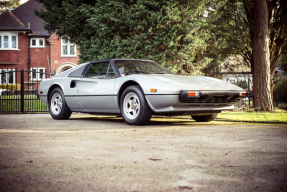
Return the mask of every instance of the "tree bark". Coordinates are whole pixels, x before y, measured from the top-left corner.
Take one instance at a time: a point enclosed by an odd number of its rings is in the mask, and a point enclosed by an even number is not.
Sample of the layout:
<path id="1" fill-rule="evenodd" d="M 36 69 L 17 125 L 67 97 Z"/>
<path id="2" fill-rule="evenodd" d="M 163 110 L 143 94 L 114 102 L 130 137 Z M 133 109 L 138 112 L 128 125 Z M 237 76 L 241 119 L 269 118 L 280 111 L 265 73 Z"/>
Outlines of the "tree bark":
<path id="1" fill-rule="evenodd" d="M 270 63 L 269 40 L 268 19 L 268 15 L 267 0 L 253 0 L 254 6 L 254 22 L 253 45 L 252 44 L 253 51 L 254 73 L 254 90 L 255 104 L 254 102 L 256 108 L 260 108 L 265 111 L 273 111 L 273 104 L 271 95 L 271 90 L 270 67 Z"/>

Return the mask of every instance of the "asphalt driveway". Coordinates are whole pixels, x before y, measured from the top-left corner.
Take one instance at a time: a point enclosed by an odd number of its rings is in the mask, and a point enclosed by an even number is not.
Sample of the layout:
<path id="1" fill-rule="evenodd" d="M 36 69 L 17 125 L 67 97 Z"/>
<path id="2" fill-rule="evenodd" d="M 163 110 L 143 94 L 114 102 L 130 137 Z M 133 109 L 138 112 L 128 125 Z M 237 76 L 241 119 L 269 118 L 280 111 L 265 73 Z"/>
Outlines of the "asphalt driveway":
<path id="1" fill-rule="evenodd" d="M 20 114 L 16 115 L 0 115 L 0 191 L 131 191 L 287 191 L 287 125 L 251 124 L 223 122 L 198 123 L 194 121 L 181 119 L 167 119 L 153 118 L 149 126 L 129 126 L 124 123 L 121 118 L 111 117 L 103 117 L 79 114 L 73 114 L 69 120 L 57 121 L 52 119 L 49 114 Z"/>

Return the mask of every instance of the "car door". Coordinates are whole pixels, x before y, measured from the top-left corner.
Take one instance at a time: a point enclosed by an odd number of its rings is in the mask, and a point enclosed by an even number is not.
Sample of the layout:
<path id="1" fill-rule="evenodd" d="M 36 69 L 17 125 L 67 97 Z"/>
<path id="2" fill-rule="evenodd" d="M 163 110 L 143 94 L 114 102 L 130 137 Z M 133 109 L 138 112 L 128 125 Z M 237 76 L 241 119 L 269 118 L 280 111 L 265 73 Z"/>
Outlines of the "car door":
<path id="1" fill-rule="evenodd" d="M 82 79 L 78 82 L 76 87 L 77 91 L 77 97 L 80 104 L 86 109 L 111 109 L 115 108 L 114 101 L 113 96 L 114 98 L 113 92 L 114 86 L 116 79 L 116 77 L 111 66 L 110 66 L 108 62 L 102 62 L 100 63 L 93 63 L 88 66 L 84 74 Z"/>

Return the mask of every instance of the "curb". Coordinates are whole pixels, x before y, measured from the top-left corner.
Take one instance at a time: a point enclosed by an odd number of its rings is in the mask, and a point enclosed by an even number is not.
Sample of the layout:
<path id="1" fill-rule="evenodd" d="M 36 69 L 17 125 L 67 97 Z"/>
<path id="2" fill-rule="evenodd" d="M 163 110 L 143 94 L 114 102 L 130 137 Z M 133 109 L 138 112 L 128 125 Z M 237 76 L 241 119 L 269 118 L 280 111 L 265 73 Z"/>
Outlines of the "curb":
<path id="1" fill-rule="evenodd" d="M 238 120 L 233 120 L 221 118 L 220 119 L 216 119 L 213 121 L 224 121 L 233 122 L 237 122 L 252 123 L 258 123 L 273 124 L 287 124 L 287 122 L 273 121 L 252 121 Z"/>

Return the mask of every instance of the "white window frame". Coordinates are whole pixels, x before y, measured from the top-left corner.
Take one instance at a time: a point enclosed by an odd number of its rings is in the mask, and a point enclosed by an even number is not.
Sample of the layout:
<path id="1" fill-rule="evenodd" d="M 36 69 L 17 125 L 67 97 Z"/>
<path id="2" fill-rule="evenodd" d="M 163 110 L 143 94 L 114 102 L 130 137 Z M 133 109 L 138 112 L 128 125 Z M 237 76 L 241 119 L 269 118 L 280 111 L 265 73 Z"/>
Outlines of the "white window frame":
<path id="1" fill-rule="evenodd" d="M 18 34 L 19 32 L 2 31 L 0 31 L 0 32 L 0 39 L 1 37 L 0 41 L 1 45 L 0 46 L 0 50 L 19 50 L 18 47 Z M 4 36 L 8 36 L 8 48 L 4 48 Z M 16 36 L 16 47 L 14 48 L 12 48 L 12 37 L 15 36 Z"/>
<path id="2" fill-rule="evenodd" d="M 30 41 L 30 48 L 45 48 L 45 39 L 43 38 L 31 38 Z M 36 45 L 32 45 L 32 41 L 35 40 L 36 41 Z M 43 45 L 41 45 L 39 44 L 40 40 L 43 40 Z"/>
<path id="3" fill-rule="evenodd" d="M 66 42 L 67 43 L 64 43 L 64 39 L 62 37 L 61 40 L 61 56 L 59 57 L 77 57 L 76 46 L 76 44 L 70 43 L 68 39 Z M 75 53 L 74 55 L 70 55 L 70 46 L 73 45 L 74 45 L 74 50 L 75 48 L 74 53 Z M 64 45 L 67 45 L 67 53 L 69 54 L 65 55 L 63 53 L 64 49 L 63 48 Z"/>
<path id="4" fill-rule="evenodd" d="M 40 73 L 37 73 L 41 71 L 39 70 L 43 70 L 43 73 L 45 73 L 45 68 L 31 68 L 31 71 L 36 70 L 36 75 L 35 79 L 33 76 L 33 72 L 31 72 L 31 81 L 41 81 L 45 79 L 45 74 L 43 74 L 43 78 L 41 80 L 40 75 Z"/>
<path id="5" fill-rule="evenodd" d="M 6 83 L 2 83 L 2 78 L 3 74 L 1 74 L 3 71 L 3 70 L 7 72 L 15 71 L 14 69 L 0 69 L 0 85 L 1 84 L 15 84 L 15 72 L 13 74 L 13 82 L 11 83 L 9 81 L 9 75 L 10 74 L 6 73 Z"/>

